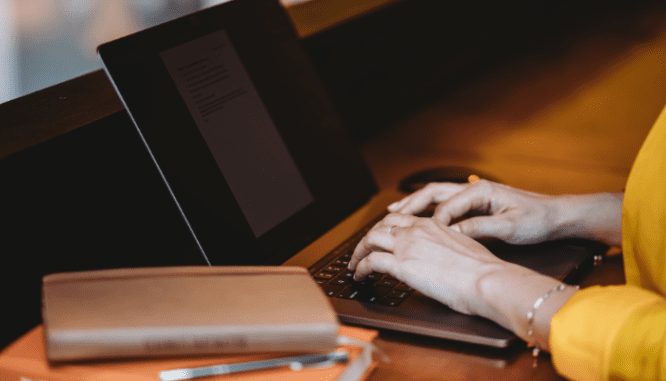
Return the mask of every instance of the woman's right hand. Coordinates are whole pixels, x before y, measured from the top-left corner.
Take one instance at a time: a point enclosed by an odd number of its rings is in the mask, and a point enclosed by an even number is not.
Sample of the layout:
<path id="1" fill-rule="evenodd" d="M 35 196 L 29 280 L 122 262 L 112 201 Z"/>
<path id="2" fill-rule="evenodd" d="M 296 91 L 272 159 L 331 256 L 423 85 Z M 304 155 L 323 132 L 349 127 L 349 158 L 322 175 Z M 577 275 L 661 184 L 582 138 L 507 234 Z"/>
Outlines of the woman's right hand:
<path id="1" fill-rule="evenodd" d="M 511 244 L 531 244 L 551 240 L 567 238 L 583 238 L 597 240 L 613 245 L 619 245 L 621 241 L 621 217 L 622 195 L 605 193 L 575 196 L 570 195 L 554 196 L 525 191 L 482 179 L 474 183 L 465 184 L 443 183 L 432 183 L 388 207 L 390 212 L 408 214 L 418 214 L 432 204 L 438 204 L 432 217 L 472 238 L 497 238 Z"/>

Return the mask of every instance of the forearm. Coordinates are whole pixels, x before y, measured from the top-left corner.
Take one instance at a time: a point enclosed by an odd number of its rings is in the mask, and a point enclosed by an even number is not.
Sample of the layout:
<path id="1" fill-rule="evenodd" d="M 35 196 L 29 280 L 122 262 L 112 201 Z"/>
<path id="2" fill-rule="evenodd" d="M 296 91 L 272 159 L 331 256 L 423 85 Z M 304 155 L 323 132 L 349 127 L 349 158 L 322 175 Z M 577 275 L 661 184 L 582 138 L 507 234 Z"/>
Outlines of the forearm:
<path id="1" fill-rule="evenodd" d="M 527 342 L 537 343 L 541 349 L 549 351 L 549 342 L 550 322 L 555 313 L 577 292 L 577 288 L 569 286 L 560 291 L 551 292 L 540 304 L 535 310 L 534 308 L 535 302 L 549 291 L 563 283 L 555 279 L 514 264 L 508 264 L 501 269 L 487 274 L 478 281 L 482 297 L 486 302 L 486 310 L 477 313 L 494 321 L 513 332 Z M 530 328 L 528 313 L 533 312 L 532 324 Z M 532 334 L 528 333 L 530 329 L 534 330 Z"/>
<path id="2" fill-rule="evenodd" d="M 553 238 L 583 238 L 602 242 L 612 246 L 621 246 L 621 226 L 623 193 L 598 193 L 582 195 L 565 195 L 557 197 L 558 211 L 554 225 Z"/>

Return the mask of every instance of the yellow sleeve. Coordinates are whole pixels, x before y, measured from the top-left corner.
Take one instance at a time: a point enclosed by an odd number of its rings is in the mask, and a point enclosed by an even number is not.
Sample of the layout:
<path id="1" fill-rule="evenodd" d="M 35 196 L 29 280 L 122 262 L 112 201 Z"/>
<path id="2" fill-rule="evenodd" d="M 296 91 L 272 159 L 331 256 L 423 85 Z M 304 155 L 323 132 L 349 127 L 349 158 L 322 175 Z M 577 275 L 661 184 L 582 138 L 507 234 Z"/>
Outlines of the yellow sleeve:
<path id="1" fill-rule="evenodd" d="M 589 288 L 576 293 L 551 320 L 550 347 L 553 363 L 557 371 L 565 377 L 576 380 L 613 380 L 617 379 L 666 380 L 666 108 L 664 108 L 647 137 L 636 158 L 627 183 L 623 204 L 622 227 L 623 232 L 622 245 L 627 285 Z"/>
<path id="2" fill-rule="evenodd" d="M 627 284 L 632 284 L 658 293 L 666 296 L 666 107 L 660 115 L 647 137 L 636 158 L 627 182 L 623 203 L 622 222 L 622 247 Z"/>
<path id="3" fill-rule="evenodd" d="M 551 320 L 550 344 L 552 360 L 556 369 L 562 376 L 575 380 L 600 380 L 615 379 L 666 380 L 666 300 L 658 294 L 635 286 L 625 285 L 621 286 L 593 287 L 579 291 Z"/>

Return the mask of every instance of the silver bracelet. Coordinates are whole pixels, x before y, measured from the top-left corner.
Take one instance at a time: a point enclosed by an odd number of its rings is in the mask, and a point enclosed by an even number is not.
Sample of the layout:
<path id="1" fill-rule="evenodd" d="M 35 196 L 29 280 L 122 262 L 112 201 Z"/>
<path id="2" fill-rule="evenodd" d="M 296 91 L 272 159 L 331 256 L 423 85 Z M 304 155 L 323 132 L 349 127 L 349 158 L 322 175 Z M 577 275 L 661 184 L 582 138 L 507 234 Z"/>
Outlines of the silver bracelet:
<path id="1" fill-rule="evenodd" d="M 528 347 L 533 347 L 532 356 L 537 357 L 541 350 L 537 341 L 532 338 L 534 331 L 534 317 L 537 310 L 542 303 L 551 296 L 551 294 L 557 291 L 563 291 L 569 286 L 562 284 L 554 287 L 537 299 L 531 309 L 527 314 L 528 323 L 527 332 L 528 341 L 527 342 Z M 578 286 L 574 286 L 577 290 L 581 287 Z"/>

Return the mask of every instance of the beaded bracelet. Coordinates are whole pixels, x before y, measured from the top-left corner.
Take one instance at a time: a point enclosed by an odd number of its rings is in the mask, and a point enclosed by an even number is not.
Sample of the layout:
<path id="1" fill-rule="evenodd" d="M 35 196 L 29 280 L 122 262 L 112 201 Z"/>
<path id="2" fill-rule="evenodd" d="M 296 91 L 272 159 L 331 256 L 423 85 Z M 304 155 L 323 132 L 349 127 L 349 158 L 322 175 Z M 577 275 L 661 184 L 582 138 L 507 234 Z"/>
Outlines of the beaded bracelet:
<path id="1" fill-rule="evenodd" d="M 543 302 L 550 297 L 551 294 L 557 291 L 561 291 L 565 290 L 569 286 L 562 284 L 554 287 L 537 299 L 531 309 L 527 314 L 528 324 L 527 332 L 528 342 L 528 347 L 534 347 L 532 353 L 533 357 L 537 357 L 541 350 L 538 343 L 534 340 L 531 340 L 534 333 L 534 318 L 536 311 Z M 577 290 L 581 287 L 578 286 L 574 286 Z"/>

